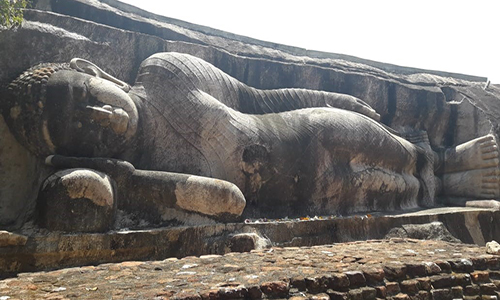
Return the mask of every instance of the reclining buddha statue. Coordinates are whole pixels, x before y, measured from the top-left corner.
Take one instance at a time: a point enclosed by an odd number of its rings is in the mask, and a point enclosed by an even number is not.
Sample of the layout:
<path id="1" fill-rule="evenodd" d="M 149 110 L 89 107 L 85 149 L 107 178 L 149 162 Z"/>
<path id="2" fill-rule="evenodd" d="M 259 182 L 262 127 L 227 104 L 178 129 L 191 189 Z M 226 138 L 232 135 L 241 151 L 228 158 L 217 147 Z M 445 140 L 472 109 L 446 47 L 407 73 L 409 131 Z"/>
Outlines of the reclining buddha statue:
<path id="1" fill-rule="evenodd" d="M 433 151 L 425 132 L 417 131 L 401 134 L 379 122 L 380 116 L 366 103 L 350 95 L 301 89 L 260 90 L 246 85 L 199 58 L 179 53 L 158 53 L 146 59 L 141 66 L 133 87 L 109 75 L 93 64 L 83 59 L 73 59 L 70 64 L 44 64 L 32 67 L 9 85 L 10 98 L 2 106 L 7 124 L 20 143 L 56 170 L 42 185 L 38 198 L 36 218 L 40 225 L 54 230 L 75 231 L 106 231 L 113 227 L 116 211 L 123 211 L 156 225 L 193 220 L 229 221 L 247 217 L 275 218 L 289 216 L 345 214 L 368 211 L 390 211 L 435 205 L 437 196 L 444 195 L 475 199 L 496 199 L 500 195 L 497 142 L 491 134 L 445 150 Z"/>

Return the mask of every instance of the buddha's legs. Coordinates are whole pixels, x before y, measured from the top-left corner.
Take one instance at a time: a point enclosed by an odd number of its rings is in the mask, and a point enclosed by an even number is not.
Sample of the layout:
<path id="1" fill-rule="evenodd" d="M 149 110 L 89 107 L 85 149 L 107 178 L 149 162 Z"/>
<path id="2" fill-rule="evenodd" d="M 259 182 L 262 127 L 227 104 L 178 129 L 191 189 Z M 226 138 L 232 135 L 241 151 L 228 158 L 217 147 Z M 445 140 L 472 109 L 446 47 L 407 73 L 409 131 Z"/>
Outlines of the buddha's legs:
<path id="1" fill-rule="evenodd" d="M 411 208 L 416 208 L 420 203 L 419 192 L 423 187 L 422 181 L 412 174 L 396 172 L 387 168 L 365 164 L 350 165 L 350 170 L 345 173 L 325 173 L 325 177 L 329 178 L 320 183 L 311 197 L 315 203 L 322 205 L 321 210 L 325 210 L 330 213 L 353 213 L 365 211 L 392 211 Z"/>
<path id="2" fill-rule="evenodd" d="M 315 213 L 350 213 L 373 210 L 388 211 L 433 204 L 435 179 L 433 172 L 433 155 L 402 138 L 392 134 L 380 124 L 362 115 L 344 110 L 317 108 L 280 114 L 282 126 L 272 126 L 282 129 L 282 135 L 289 127 L 311 142 L 289 148 L 288 152 L 295 152 L 299 158 L 308 161 L 301 173 L 308 176 L 298 176 L 288 173 L 300 185 L 301 181 L 305 181 L 314 187 L 310 194 L 305 195 L 313 202 Z M 420 200 L 425 194 L 429 194 L 424 203 Z M 276 133 L 269 136 L 281 136 Z M 297 188 L 299 192 L 305 188 Z M 303 187 L 309 186 L 304 182 Z M 282 154 L 279 158 L 286 157 Z"/>
<path id="3" fill-rule="evenodd" d="M 445 150 L 441 156 L 441 169 L 436 171 L 438 176 L 441 180 L 441 193 L 448 196 L 475 199 L 500 199 L 500 176 L 498 144 L 493 135 L 489 134 Z M 420 161 L 418 171 L 421 193 L 419 201 L 420 206 L 434 206 L 434 197 L 440 188 L 435 185 L 432 165 L 434 161 L 431 150 L 427 143 L 420 141 L 413 141 L 419 148 Z M 364 181 L 360 190 L 373 191 L 378 183 L 385 180 L 392 182 L 388 186 L 384 185 L 387 189 L 392 189 L 392 193 L 403 195 L 405 192 L 410 199 L 415 185 L 413 176 L 403 173 L 397 174 L 388 172 L 384 169 L 379 170 L 375 169 L 369 172 L 364 171 Z M 404 203 L 399 204 L 404 207 Z"/>

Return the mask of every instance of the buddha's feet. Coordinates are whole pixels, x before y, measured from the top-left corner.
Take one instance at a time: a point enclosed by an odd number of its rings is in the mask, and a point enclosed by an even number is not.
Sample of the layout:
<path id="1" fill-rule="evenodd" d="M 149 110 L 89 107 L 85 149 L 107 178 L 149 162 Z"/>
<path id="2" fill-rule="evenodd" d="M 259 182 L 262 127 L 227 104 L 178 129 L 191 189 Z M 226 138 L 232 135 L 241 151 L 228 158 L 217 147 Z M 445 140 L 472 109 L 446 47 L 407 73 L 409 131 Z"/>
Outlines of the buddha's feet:
<path id="1" fill-rule="evenodd" d="M 471 198 L 476 199 L 496 199 L 500 197 L 500 171 L 498 167 L 492 167 L 481 169 L 471 170 L 460 172 L 444 174 L 442 178 L 443 186 L 444 187 L 443 191 L 445 195 Z"/>
<path id="2" fill-rule="evenodd" d="M 453 173 L 471 170 L 490 168 L 498 168 L 499 164 L 499 156 L 498 145 L 493 135 L 489 134 L 482 137 L 478 138 L 457 146 L 457 147 L 447 149 L 444 153 L 443 168 L 442 173 Z"/>
<path id="3" fill-rule="evenodd" d="M 471 198 L 476 199 L 496 199 L 500 197 L 500 180 L 499 157 L 498 146 L 494 136 L 490 134 L 470 141 L 453 148 L 447 149 L 444 153 L 444 165 L 442 178 L 443 188 L 443 193 L 446 195 Z"/>

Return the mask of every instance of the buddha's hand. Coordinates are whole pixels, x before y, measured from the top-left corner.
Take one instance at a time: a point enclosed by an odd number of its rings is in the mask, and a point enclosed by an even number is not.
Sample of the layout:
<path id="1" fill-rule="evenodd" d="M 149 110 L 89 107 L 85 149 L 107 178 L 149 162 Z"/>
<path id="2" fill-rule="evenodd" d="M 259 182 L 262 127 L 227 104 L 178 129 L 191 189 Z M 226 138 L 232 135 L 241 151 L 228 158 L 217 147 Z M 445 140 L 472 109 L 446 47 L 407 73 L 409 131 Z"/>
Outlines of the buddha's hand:
<path id="1" fill-rule="evenodd" d="M 355 97 L 343 94 L 338 94 L 338 97 L 334 98 L 334 99 L 327 102 L 328 106 L 339 108 L 356 112 L 362 114 L 371 118 L 377 121 L 380 121 L 380 115 L 369 105 L 365 102 Z"/>
<path id="2" fill-rule="evenodd" d="M 380 114 L 379 114 L 371 107 L 366 103 L 363 101 L 359 99 L 356 99 L 356 101 L 354 105 L 354 109 L 353 110 L 357 112 L 367 116 L 377 121 L 380 121 Z"/>

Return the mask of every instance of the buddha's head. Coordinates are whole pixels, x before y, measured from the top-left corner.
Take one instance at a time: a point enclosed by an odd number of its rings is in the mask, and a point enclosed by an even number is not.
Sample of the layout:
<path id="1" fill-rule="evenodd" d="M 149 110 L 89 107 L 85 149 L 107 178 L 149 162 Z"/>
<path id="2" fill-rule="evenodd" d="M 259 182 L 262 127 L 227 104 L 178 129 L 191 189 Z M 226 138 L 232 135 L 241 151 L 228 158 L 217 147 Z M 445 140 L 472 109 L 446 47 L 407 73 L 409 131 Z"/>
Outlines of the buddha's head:
<path id="1" fill-rule="evenodd" d="M 69 64 L 44 64 L 33 67 L 21 75 L 8 86 L 9 96 L 3 108 L 6 120 L 11 130 L 18 140 L 34 154 L 42 157 L 52 154 L 58 154 L 71 156 L 102 157 L 111 157 L 123 152 L 136 133 L 138 121 L 138 113 L 135 104 L 126 92 L 130 88 L 125 84 L 110 76 L 89 62 L 77 58 Z"/>

